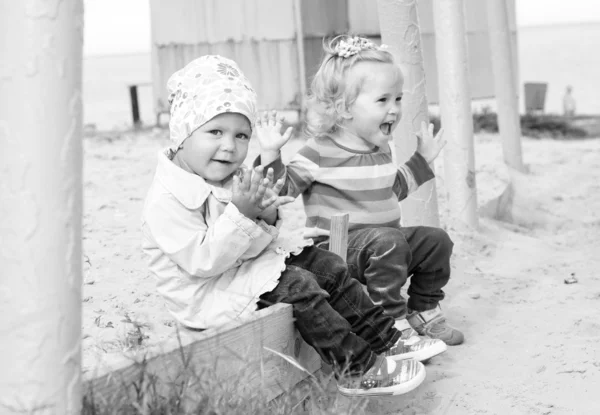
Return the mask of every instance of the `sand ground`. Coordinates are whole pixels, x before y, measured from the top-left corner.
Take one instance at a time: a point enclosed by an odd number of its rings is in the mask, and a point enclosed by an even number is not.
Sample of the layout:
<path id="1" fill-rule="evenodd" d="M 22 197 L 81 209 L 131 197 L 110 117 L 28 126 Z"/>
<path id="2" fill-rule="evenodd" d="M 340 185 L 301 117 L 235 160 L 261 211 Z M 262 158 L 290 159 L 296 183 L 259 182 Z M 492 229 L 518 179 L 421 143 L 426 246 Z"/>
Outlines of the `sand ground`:
<path id="1" fill-rule="evenodd" d="M 409 414 L 600 414 L 600 241 L 600 139 L 580 141 L 533 140 L 524 138 L 523 153 L 531 174 L 516 177 L 515 207 L 512 224 L 481 216 L 479 231 L 464 232 L 448 229 L 455 242 L 452 277 L 443 306 L 451 323 L 465 332 L 466 343 L 452 348 L 427 364 L 427 380 L 410 394 L 390 399 L 372 399 L 367 408 L 370 413 Z M 153 177 L 157 151 L 167 144 L 164 129 L 137 133 L 96 133 L 85 139 L 84 295 L 83 338 L 84 375 L 89 376 L 138 343 L 139 337 L 127 319 L 144 324 L 142 342 L 148 350 L 173 335 L 174 322 L 154 290 L 154 281 L 148 274 L 141 250 L 140 215 L 146 191 Z M 507 182 L 508 175 L 502 163 L 501 148 L 498 135 L 476 135 L 477 186 L 480 205 L 500 194 Z M 299 200 L 288 206 L 289 230 L 303 224 L 302 206 Z M 443 182 L 439 179 L 441 222 L 447 224 Z M 289 156 L 301 143 L 289 142 L 284 156 Z M 564 280 L 574 275 L 578 283 L 565 284 Z M 253 145 L 249 157 L 257 154 Z"/>

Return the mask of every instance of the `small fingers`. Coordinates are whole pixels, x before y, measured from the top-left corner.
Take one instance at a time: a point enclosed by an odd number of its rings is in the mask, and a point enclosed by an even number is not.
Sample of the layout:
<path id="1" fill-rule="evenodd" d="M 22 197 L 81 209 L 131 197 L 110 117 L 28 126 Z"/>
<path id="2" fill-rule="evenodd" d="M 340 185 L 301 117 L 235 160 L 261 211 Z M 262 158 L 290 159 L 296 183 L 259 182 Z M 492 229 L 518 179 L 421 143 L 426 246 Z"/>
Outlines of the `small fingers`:
<path id="1" fill-rule="evenodd" d="M 290 139 L 293 132 L 293 127 L 289 126 L 291 127 L 288 127 L 283 135 L 283 139 L 287 142 Z"/>
<path id="2" fill-rule="evenodd" d="M 253 195 L 256 193 L 262 181 L 263 177 L 263 166 L 258 166 L 254 168 L 249 188 L 250 193 Z"/>
<path id="3" fill-rule="evenodd" d="M 276 125 L 277 112 L 276 110 L 272 110 L 269 115 L 269 125 L 274 126 Z"/>
<path id="4" fill-rule="evenodd" d="M 269 182 L 267 178 L 261 180 L 259 184 L 256 192 L 255 195 L 256 200 L 260 200 L 262 201 L 264 197 L 267 190 Z"/>
<path id="5" fill-rule="evenodd" d="M 273 182 L 274 176 L 274 172 L 272 168 L 269 168 L 265 177 L 268 182 L 268 187 L 272 188 L 274 183 Z"/>
<path id="6" fill-rule="evenodd" d="M 234 175 L 233 178 L 232 188 L 232 192 L 233 194 L 237 194 L 239 192 L 240 186 L 240 179 L 238 175 Z"/>
<path id="7" fill-rule="evenodd" d="M 443 137 L 444 133 L 444 131 L 445 131 L 443 127 L 437 132 L 437 133 L 435 137 L 438 139 Z"/>
<path id="8" fill-rule="evenodd" d="M 428 130 L 430 138 L 434 136 L 433 131 L 434 133 L 434 127 L 433 123 L 429 123 Z"/>
<path id="9" fill-rule="evenodd" d="M 284 185 L 284 181 L 285 182 L 283 178 L 280 178 L 274 185 L 272 189 L 272 190 L 277 196 L 280 193 Z"/>
<path id="10" fill-rule="evenodd" d="M 294 202 L 294 198 L 290 196 L 277 196 L 271 206 L 275 208 Z"/>
<path id="11" fill-rule="evenodd" d="M 447 144 L 447 140 L 444 135 L 444 130 L 442 127 L 438 132 L 436 136 L 436 142 L 437 140 L 441 148 L 442 148 Z"/>
<path id="12" fill-rule="evenodd" d="M 277 113 L 276 120 L 276 124 L 280 127 L 283 123 L 285 120 L 285 116 L 278 114 Z"/>

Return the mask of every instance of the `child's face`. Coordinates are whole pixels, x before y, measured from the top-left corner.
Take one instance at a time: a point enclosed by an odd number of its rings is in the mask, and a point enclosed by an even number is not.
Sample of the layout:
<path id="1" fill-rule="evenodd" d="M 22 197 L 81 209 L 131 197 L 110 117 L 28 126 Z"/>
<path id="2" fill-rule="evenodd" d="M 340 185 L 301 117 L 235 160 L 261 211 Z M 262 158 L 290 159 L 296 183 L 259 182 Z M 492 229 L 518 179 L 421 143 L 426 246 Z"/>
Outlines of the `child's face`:
<path id="1" fill-rule="evenodd" d="M 216 116 L 196 130 L 193 134 L 184 141 L 182 147 L 177 153 L 182 168 L 207 180 L 219 182 L 224 180 L 237 171 L 245 159 L 247 154 L 249 141 L 251 136 L 251 127 L 249 121 L 245 116 L 238 113 L 223 113 Z"/>
<path id="2" fill-rule="evenodd" d="M 376 62 L 361 62 L 356 65 L 349 74 L 349 77 L 359 77 L 357 81 L 363 81 L 355 101 L 348 108 L 348 118 L 343 125 L 350 134 L 354 136 L 357 145 L 362 145 L 366 150 L 376 146 L 380 147 L 392 138 L 392 133 L 397 126 L 402 116 L 401 105 L 403 78 L 399 68 L 393 64 Z"/>

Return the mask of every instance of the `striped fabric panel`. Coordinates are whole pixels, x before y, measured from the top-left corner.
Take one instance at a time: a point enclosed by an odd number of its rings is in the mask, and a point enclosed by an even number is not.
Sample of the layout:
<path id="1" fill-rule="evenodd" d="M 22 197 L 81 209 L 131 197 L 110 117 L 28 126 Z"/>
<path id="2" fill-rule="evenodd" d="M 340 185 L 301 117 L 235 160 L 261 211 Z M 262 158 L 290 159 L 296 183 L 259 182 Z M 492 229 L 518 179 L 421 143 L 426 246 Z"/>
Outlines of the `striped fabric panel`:
<path id="1" fill-rule="evenodd" d="M 319 167 L 312 158 L 313 154 L 303 148 L 290 162 L 280 175 L 276 170 L 275 177 L 278 178 L 285 173 L 286 177 L 286 183 L 281 193 L 291 196 L 296 197 L 303 193 L 315 180 L 315 175 L 318 174 Z"/>
<path id="2" fill-rule="evenodd" d="M 401 213 L 398 201 L 403 199 L 420 185 L 419 181 L 433 176 L 424 159 L 419 155 L 415 155 L 404 165 L 398 169 L 393 162 L 389 146 L 376 152 L 357 152 L 346 149 L 336 144 L 330 139 L 309 139 L 287 166 L 287 193 L 295 196 L 302 194 L 307 218 L 305 233 L 307 237 L 329 234 L 330 219 L 334 214 L 349 213 L 350 217 L 349 229 L 355 229 L 365 227 L 399 226 Z"/>
<path id="3" fill-rule="evenodd" d="M 381 183 L 380 187 L 388 186 L 392 186 L 397 176 L 397 168 L 392 164 L 385 165 L 367 165 L 355 167 L 321 168 L 318 173 L 318 180 L 325 182 L 335 180 L 349 180 L 360 179 L 371 180 L 374 184 L 383 179 L 387 179 L 386 183 Z"/>
<path id="4" fill-rule="evenodd" d="M 405 165 L 403 165 L 398 167 L 399 174 L 403 175 L 405 186 L 401 186 L 402 190 L 395 193 L 399 195 L 399 200 L 403 200 L 404 198 L 418 189 L 419 185 L 416 181 L 410 169 Z M 401 193 L 405 191 L 407 196 L 400 198 Z"/>
<path id="5" fill-rule="evenodd" d="M 362 206 L 362 202 L 378 202 L 397 199 L 390 186 L 379 188 L 370 188 L 367 186 L 357 186 L 354 188 L 348 188 L 341 186 L 335 187 L 328 185 L 323 185 L 319 183 L 316 183 L 311 190 L 311 194 L 314 198 L 319 197 L 324 201 L 326 198 L 341 199 L 334 202 L 337 203 L 341 203 L 341 200 L 358 201 Z"/>
<path id="6" fill-rule="evenodd" d="M 392 162 L 391 154 L 377 153 L 373 154 L 357 154 L 353 157 L 342 156 L 334 157 L 326 157 L 321 155 L 319 162 L 319 164 L 322 168 L 359 167 L 367 165 L 371 166 L 382 165 L 386 165 Z"/>

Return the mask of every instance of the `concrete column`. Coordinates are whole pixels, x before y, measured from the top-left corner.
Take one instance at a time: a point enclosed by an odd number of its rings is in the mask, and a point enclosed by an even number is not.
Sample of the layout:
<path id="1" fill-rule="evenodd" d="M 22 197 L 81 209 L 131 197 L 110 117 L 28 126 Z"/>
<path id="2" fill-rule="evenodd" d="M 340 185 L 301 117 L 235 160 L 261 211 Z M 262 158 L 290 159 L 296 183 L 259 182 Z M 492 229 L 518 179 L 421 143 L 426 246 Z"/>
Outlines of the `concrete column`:
<path id="1" fill-rule="evenodd" d="M 498 111 L 498 122 L 503 148 L 503 154 L 505 162 L 508 166 L 520 172 L 526 172 L 522 157 L 520 118 L 518 108 L 519 103 L 518 98 L 516 68 L 512 51 L 511 33 L 508 22 L 508 13 L 506 0 L 486 0 L 488 20 L 490 47 L 494 81 L 494 87 Z"/>
<path id="2" fill-rule="evenodd" d="M 377 0 L 382 42 L 389 46 L 389 50 L 400 65 L 404 75 L 403 116 L 399 125 L 394 134 L 394 144 L 397 163 L 403 163 L 410 158 L 415 151 L 417 146 L 416 132 L 420 132 L 422 120 L 428 122 L 428 106 L 426 96 L 425 72 L 421 44 L 421 39 L 416 0 Z M 419 189 L 402 202 L 402 222 L 404 226 L 414 226 L 418 225 L 439 226 L 439 217 L 435 179 L 422 185 Z"/>
<path id="3" fill-rule="evenodd" d="M 83 26 L 83 0 L 0 1 L 0 338 L 0 414 L 79 414 L 81 405 L 81 303 L 82 264 L 81 235 L 82 207 L 82 106 L 81 93 Z"/>
<path id="4" fill-rule="evenodd" d="M 445 180 L 448 198 L 450 217 L 450 225 L 459 228 L 478 228 L 478 223 L 473 131 L 473 125 L 468 70 L 467 42 L 465 28 L 464 5 L 462 0 L 433 0 L 433 4 L 440 103 L 442 124 L 448 142 L 444 150 L 444 160 Z"/>

